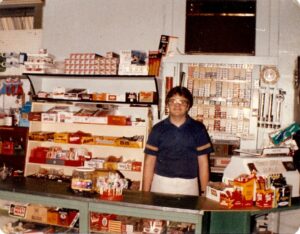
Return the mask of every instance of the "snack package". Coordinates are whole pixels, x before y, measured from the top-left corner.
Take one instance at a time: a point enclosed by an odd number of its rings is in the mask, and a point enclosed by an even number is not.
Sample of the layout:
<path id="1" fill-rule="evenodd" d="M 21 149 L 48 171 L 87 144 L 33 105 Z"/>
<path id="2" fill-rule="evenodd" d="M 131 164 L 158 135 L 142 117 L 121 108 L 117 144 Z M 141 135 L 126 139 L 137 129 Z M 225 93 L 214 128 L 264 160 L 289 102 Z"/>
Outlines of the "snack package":
<path id="1" fill-rule="evenodd" d="M 283 142 L 292 137 L 296 132 L 300 130 L 300 125 L 296 123 L 294 123 L 283 129 L 281 129 L 275 132 L 270 133 L 269 136 L 274 145 L 278 145 Z"/>

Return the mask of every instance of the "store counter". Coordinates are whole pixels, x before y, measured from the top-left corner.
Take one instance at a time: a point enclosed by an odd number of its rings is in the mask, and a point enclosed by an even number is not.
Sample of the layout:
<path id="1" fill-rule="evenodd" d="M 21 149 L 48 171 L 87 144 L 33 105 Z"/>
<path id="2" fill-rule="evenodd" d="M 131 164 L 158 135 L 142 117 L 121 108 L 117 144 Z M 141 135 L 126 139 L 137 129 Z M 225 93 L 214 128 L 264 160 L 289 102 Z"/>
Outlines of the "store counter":
<path id="1" fill-rule="evenodd" d="M 9 178 L 4 181 L 0 181 L 0 199 L 18 202 L 40 204 L 48 206 L 53 206 L 76 209 L 80 211 L 80 233 L 89 233 L 89 212 L 95 212 L 106 213 L 145 218 L 169 220 L 180 222 L 193 223 L 196 225 L 196 233 L 201 233 L 207 230 L 211 233 L 250 233 L 251 220 L 251 216 L 262 213 L 276 212 L 286 210 L 300 208 L 300 198 L 292 198 L 292 206 L 284 208 L 262 210 L 255 207 L 231 210 L 220 206 L 217 202 L 212 201 L 204 197 L 188 196 L 179 195 L 181 196 L 160 194 L 156 193 L 127 191 L 124 192 L 124 199 L 121 201 L 112 201 L 100 200 L 98 195 L 94 194 L 86 196 L 74 193 L 70 188 L 69 183 L 62 182 L 60 183 L 41 179 L 27 178 L 15 179 Z M 210 223 L 202 221 L 205 213 L 210 214 Z"/>

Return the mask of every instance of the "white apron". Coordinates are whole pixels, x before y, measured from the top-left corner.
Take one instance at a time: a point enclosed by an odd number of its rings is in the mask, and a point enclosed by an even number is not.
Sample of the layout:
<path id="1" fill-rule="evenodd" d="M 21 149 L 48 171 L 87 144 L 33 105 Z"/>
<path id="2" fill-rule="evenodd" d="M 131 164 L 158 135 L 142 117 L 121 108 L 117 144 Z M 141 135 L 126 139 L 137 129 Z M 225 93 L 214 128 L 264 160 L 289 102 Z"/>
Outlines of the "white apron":
<path id="1" fill-rule="evenodd" d="M 188 195 L 192 195 L 199 196 L 198 179 L 198 178 L 189 179 L 175 178 L 171 178 L 162 176 L 155 174 L 154 174 L 152 183 L 151 188 L 151 192 L 164 193 L 175 194 Z"/>

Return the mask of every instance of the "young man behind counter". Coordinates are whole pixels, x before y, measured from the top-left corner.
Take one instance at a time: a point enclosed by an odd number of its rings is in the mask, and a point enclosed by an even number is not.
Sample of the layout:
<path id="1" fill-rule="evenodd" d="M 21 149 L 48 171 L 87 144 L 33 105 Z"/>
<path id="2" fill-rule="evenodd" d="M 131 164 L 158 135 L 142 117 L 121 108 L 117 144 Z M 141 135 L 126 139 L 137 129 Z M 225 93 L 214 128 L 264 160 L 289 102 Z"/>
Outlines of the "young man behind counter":
<path id="1" fill-rule="evenodd" d="M 176 86 L 169 91 L 166 97 L 166 105 L 169 110 L 169 117 L 154 125 L 149 135 L 144 152 L 145 152 L 145 158 L 143 182 L 143 191 L 148 191 L 162 193 L 190 195 L 198 195 L 205 192 L 206 187 L 209 180 L 209 165 L 208 154 L 213 151 L 213 147 L 205 126 L 200 122 L 193 119 L 187 114 L 193 103 L 193 96 L 187 88 L 180 86 Z"/>

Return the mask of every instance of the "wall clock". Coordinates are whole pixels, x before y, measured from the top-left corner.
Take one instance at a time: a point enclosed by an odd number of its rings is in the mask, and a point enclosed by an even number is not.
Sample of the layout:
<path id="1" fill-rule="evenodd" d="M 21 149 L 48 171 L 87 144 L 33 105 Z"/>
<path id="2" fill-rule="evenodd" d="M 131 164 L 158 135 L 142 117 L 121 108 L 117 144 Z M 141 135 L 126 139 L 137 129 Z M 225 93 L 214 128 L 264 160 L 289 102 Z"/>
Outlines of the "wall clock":
<path id="1" fill-rule="evenodd" d="M 279 77 L 279 73 L 277 68 L 273 66 L 264 66 L 262 70 L 260 76 L 262 82 L 268 84 L 274 84 L 278 81 Z"/>

